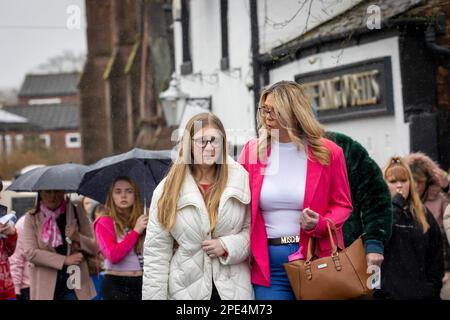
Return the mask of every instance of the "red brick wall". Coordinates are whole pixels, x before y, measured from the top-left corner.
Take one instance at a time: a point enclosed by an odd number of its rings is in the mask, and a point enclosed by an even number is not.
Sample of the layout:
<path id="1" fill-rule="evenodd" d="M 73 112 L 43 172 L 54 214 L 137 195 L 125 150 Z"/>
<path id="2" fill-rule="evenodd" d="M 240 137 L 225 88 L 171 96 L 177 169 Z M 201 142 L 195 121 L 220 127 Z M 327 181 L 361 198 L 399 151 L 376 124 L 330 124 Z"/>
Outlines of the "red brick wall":
<path id="1" fill-rule="evenodd" d="M 17 135 L 22 134 L 25 142 L 26 136 L 32 135 L 38 137 L 43 134 L 48 134 L 50 137 L 50 149 L 58 153 L 57 157 L 60 161 L 81 163 L 81 148 L 68 148 L 65 141 L 67 133 L 75 133 L 80 132 L 77 130 L 56 130 L 58 131 L 36 132 L 7 132 L 3 134 L 11 136 L 12 142 L 12 152 L 16 151 L 21 147 L 17 144 L 16 137 Z M 0 140 L 0 148 L 3 153 L 3 144 Z"/>

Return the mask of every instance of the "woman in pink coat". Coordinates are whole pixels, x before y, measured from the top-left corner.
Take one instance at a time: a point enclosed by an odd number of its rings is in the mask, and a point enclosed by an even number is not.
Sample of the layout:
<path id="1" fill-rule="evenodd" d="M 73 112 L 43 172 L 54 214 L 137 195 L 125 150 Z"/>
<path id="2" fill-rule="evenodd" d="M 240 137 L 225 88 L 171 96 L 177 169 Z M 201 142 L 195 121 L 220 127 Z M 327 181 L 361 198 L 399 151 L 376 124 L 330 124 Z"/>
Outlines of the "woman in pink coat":
<path id="1" fill-rule="evenodd" d="M 304 258 L 310 237 L 317 239 L 318 245 L 316 254 L 320 257 L 331 254 L 331 246 L 327 230 L 327 219 L 331 220 L 338 229 L 339 243 L 343 245 L 342 226 L 352 211 L 350 192 L 343 150 L 330 140 L 323 138 L 324 131 L 314 116 L 310 102 L 299 84 L 289 81 L 281 81 L 262 92 L 259 104 L 258 126 L 259 138 L 247 142 L 238 160 L 249 173 L 252 197 L 251 204 L 251 227 L 250 240 L 252 255 L 252 282 L 254 286 L 256 299 L 287 300 L 295 298 L 283 266 L 288 261 Z"/>

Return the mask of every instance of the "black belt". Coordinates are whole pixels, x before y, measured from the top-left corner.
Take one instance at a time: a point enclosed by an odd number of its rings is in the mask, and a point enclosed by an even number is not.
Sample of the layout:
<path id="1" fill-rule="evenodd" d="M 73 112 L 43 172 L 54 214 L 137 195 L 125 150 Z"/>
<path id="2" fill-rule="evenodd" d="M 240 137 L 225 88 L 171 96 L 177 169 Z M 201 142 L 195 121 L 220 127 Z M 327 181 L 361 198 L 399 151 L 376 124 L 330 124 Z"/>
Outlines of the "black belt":
<path id="1" fill-rule="evenodd" d="M 298 235 L 296 236 L 286 236 L 278 238 L 269 238 L 268 240 L 268 244 L 271 245 L 283 245 L 288 244 L 297 243 L 300 241 L 300 237 Z"/>

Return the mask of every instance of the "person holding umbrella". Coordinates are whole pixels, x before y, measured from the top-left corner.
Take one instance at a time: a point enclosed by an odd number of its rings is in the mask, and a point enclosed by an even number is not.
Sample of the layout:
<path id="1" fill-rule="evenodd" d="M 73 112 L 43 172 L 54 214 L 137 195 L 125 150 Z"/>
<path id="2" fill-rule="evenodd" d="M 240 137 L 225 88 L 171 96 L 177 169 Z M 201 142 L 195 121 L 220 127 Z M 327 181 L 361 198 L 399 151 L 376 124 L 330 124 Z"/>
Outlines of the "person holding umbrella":
<path id="1" fill-rule="evenodd" d="M 250 221 L 249 209 L 250 195 L 248 175 L 244 168 L 227 155 L 227 141 L 224 127 L 220 120 L 211 113 L 201 113 L 188 120 L 177 159 L 167 176 L 155 189 L 151 203 L 146 237 L 144 247 L 144 256 L 143 299 L 148 300 L 186 299 L 191 300 L 253 300 L 254 294 L 250 279 L 250 270 L 247 259 L 249 255 Z"/>
<path id="2" fill-rule="evenodd" d="M 142 276 L 142 251 L 144 239 L 144 235 L 148 220 L 148 216 L 143 213 L 143 204 L 140 197 L 140 193 L 138 185 L 128 176 L 118 177 L 111 185 L 106 200 L 106 207 L 100 205 L 97 209 L 97 214 L 102 215 L 94 221 L 94 226 L 95 234 L 101 251 L 104 257 L 104 262 L 105 274 L 101 284 L 101 295 L 104 300 L 141 300 Z"/>
<path id="3" fill-rule="evenodd" d="M 91 226 L 87 217 L 80 206 L 69 208 L 75 204 L 69 204 L 62 190 L 39 190 L 35 208 L 26 214 L 23 233 L 23 241 L 26 258 L 31 263 L 29 271 L 30 275 L 30 300 L 89 300 L 97 295 L 89 273 L 85 257 L 89 255 L 95 255 L 97 246 L 93 237 Z M 70 219 L 69 212 L 75 208 L 77 222 L 67 223 Z"/>

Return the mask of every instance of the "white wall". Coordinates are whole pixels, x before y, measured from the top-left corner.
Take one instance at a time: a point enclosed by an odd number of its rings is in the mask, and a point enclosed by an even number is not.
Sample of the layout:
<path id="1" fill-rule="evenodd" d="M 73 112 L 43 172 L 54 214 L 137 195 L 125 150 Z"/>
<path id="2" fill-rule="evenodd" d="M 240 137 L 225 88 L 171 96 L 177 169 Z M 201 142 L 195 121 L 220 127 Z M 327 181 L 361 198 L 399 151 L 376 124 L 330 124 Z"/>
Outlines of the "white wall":
<path id="1" fill-rule="evenodd" d="M 220 8 L 220 0 L 192 0 L 190 9 L 191 41 L 191 56 L 193 67 L 193 75 L 180 76 L 180 88 L 192 97 L 201 97 L 212 96 L 213 111 L 222 121 L 228 132 L 228 138 L 235 144 L 242 144 L 249 139 L 249 135 L 254 134 L 254 121 L 253 98 L 252 92 L 248 90 L 247 85 L 252 82 L 251 60 L 250 17 L 248 0 L 229 0 L 228 9 L 229 61 L 230 67 L 228 71 L 220 71 L 221 47 Z M 176 69 L 179 76 L 182 61 L 182 45 L 181 22 L 174 22 Z M 232 131 L 240 133 L 235 137 L 232 136 Z"/>
<path id="2" fill-rule="evenodd" d="M 399 45 L 397 37 L 393 37 L 355 47 L 351 47 L 336 51 L 331 51 L 289 63 L 271 71 L 270 74 L 270 82 L 273 83 L 283 80 L 293 80 L 295 75 L 339 66 L 384 56 L 391 56 L 395 115 L 389 116 L 375 117 L 351 120 L 326 124 L 325 129 L 341 132 L 350 136 L 366 147 L 370 154 L 377 162 L 380 166 L 384 166 L 389 157 L 393 155 L 404 155 L 409 153 L 409 125 L 404 122 L 402 88 L 399 55 Z M 318 58 L 316 62 L 312 64 L 308 61 Z"/>
<path id="3" fill-rule="evenodd" d="M 324 1 L 310 0 L 303 0 L 299 1 L 289 0 L 257 0 L 258 12 L 258 19 L 260 43 L 260 52 L 264 53 L 275 47 L 280 45 L 299 36 L 305 32 L 333 18 L 356 5 L 362 0 L 328 0 Z"/>
<path id="4" fill-rule="evenodd" d="M 241 145 L 255 133 L 253 93 L 246 88 L 252 82 L 251 57 L 250 16 L 248 0 L 229 0 L 229 12 L 228 16 L 229 34 L 230 71 L 220 71 L 221 47 L 220 12 L 220 0 L 191 0 L 191 54 L 193 66 L 193 74 L 179 77 L 181 89 L 192 97 L 212 96 L 213 104 L 213 112 L 219 116 L 228 131 L 229 138 L 234 144 Z M 409 125 L 404 123 L 398 41 L 398 38 L 390 38 L 371 43 L 335 51 L 326 52 L 284 65 L 270 72 L 271 83 L 286 79 L 293 80 L 295 75 L 301 72 L 310 72 L 384 56 L 391 56 L 392 64 L 395 116 L 386 116 L 331 123 L 325 125 L 326 129 L 338 131 L 349 135 L 366 147 L 373 158 L 382 166 L 390 155 L 396 154 L 403 155 L 409 153 Z M 285 0 L 262 0 L 258 2 L 260 25 L 264 18 L 264 9 L 271 20 L 290 18 L 302 2 Z M 260 36 L 265 39 L 262 48 L 266 49 L 282 41 L 286 41 L 299 35 L 299 26 L 304 18 L 304 11 L 282 30 L 269 30 L 261 25 Z M 331 0 L 318 2 L 332 5 L 327 11 L 330 15 L 324 17 L 331 18 L 360 2 L 360 0 Z M 174 22 L 177 75 L 179 75 L 182 58 L 181 22 Z M 326 19 L 317 12 L 311 11 L 316 18 L 311 26 Z M 317 58 L 316 63 L 309 63 L 310 58 Z M 232 130 L 238 133 L 235 137 L 231 134 Z"/>

